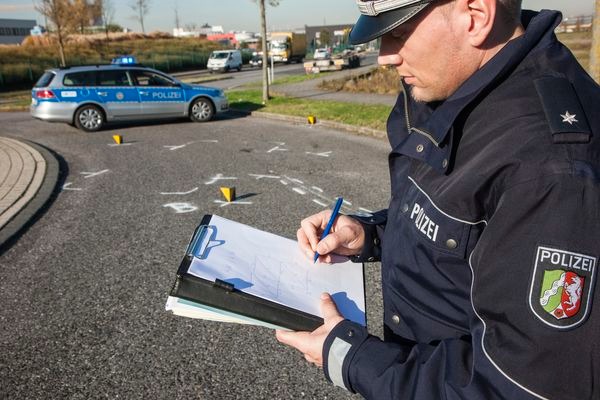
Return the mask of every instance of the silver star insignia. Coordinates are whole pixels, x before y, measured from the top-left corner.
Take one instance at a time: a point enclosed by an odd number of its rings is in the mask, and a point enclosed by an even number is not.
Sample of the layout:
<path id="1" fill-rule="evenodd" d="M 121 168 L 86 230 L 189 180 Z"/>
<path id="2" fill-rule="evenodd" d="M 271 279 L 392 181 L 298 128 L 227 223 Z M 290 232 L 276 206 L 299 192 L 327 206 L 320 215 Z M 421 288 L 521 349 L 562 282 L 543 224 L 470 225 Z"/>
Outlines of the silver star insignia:
<path id="1" fill-rule="evenodd" d="M 563 114 L 559 115 L 563 118 L 562 122 L 568 123 L 571 125 L 576 122 L 578 122 L 577 118 L 576 120 L 576 115 L 571 115 L 567 110 L 566 112 L 563 116 Z"/>

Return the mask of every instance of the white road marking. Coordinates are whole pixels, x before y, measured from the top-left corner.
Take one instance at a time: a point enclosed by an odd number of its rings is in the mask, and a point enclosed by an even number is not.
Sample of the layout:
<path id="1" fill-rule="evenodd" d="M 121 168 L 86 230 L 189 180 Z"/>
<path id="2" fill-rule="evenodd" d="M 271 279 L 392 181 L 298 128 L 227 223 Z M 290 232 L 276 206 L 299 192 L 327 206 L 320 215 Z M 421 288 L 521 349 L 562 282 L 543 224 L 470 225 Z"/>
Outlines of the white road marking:
<path id="1" fill-rule="evenodd" d="M 162 192 L 159 194 L 164 195 L 185 195 L 190 194 L 198 190 L 198 187 L 195 188 L 189 191 L 185 192 Z"/>
<path id="2" fill-rule="evenodd" d="M 62 190 L 77 191 L 81 191 L 84 189 L 80 188 L 71 188 L 72 183 L 66 183 L 62 186 Z"/>
<path id="3" fill-rule="evenodd" d="M 241 201 L 237 200 L 230 202 L 219 200 L 214 200 L 214 203 L 219 204 L 220 204 L 220 207 L 224 207 L 230 205 L 230 204 L 249 205 L 253 204 L 252 202 L 246 201 Z"/>
<path id="4" fill-rule="evenodd" d="M 316 199 L 313 199 L 312 201 L 317 204 L 323 207 L 327 207 L 329 205 Z"/>
<path id="5" fill-rule="evenodd" d="M 220 180 L 236 180 L 239 178 L 235 177 L 224 177 L 223 174 L 220 173 L 215 176 L 210 178 L 210 180 L 203 183 L 206 185 L 210 185 Z"/>
<path id="6" fill-rule="evenodd" d="M 323 189 L 320 188 L 315 186 L 313 186 L 310 188 L 320 193 L 323 193 Z"/>
<path id="7" fill-rule="evenodd" d="M 108 146 L 112 147 L 116 147 L 129 146 L 135 144 L 133 143 L 123 143 L 119 144 L 113 143 L 112 144 L 108 144 Z"/>
<path id="8" fill-rule="evenodd" d="M 175 202 L 177 203 L 171 203 L 165 204 L 161 207 L 168 207 L 174 209 L 177 214 L 184 213 L 188 213 L 196 211 L 198 208 L 195 206 L 191 204 L 187 203 Z"/>
<path id="9" fill-rule="evenodd" d="M 110 169 L 106 169 L 101 171 L 95 172 L 82 172 L 79 174 L 84 175 L 84 179 L 97 176 L 103 174 L 110 171 L 108 170 Z"/>
<path id="10" fill-rule="evenodd" d="M 280 148 L 280 146 L 276 146 L 267 151 L 267 153 L 270 153 L 274 151 L 289 151 L 288 149 Z"/>
<path id="11" fill-rule="evenodd" d="M 311 152 L 306 151 L 308 152 L 304 152 L 309 155 L 313 155 L 321 157 L 329 157 L 331 155 L 332 151 L 322 152 L 319 153 Z"/>
<path id="12" fill-rule="evenodd" d="M 189 142 L 182 145 L 166 145 L 162 147 L 167 148 L 171 151 L 177 150 L 185 147 L 190 144 L 194 143 L 193 141 L 191 142 Z"/>
<path id="13" fill-rule="evenodd" d="M 299 188 L 295 187 L 292 190 L 302 195 L 305 195 L 306 193 L 307 192 Z"/>
<path id="14" fill-rule="evenodd" d="M 265 179 L 277 179 L 281 178 L 279 176 L 271 175 L 250 174 L 249 174 L 248 175 L 256 178 L 256 180 Z"/>

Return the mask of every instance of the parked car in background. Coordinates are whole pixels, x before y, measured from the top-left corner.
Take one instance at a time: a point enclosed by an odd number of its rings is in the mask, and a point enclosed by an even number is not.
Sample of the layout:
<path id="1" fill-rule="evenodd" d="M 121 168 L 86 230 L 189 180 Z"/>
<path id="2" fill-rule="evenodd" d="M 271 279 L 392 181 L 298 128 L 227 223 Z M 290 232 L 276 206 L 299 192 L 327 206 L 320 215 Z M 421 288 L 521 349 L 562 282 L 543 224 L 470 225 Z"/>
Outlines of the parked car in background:
<path id="1" fill-rule="evenodd" d="M 163 118 L 188 117 L 193 121 L 202 122 L 211 120 L 217 114 L 227 111 L 229 106 L 228 101 L 222 90 L 203 86 L 186 84 L 157 70 L 141 66 L 130 57 L 114 59 L 112 64 L 48 69 L 37 82 L 32 90 L 31 115 L 35 118 L 47 121 L 66 122 L 88 132 L 101 130 L 107 121 L 144 120 Z"/>
<path id="2" fill-rule="evenodd" d="M 242 58 L 241 51 L 237 50 L 221 50 L 219 51 L 213 51 L 209 57 L 207 64 L 207 68 L 208 68 L 210 72 L 218 71 L 223 72 L 227 72 L 234 69 L 241 71 L 243 62 L 242 63 Z"/>
<path id="3" fill-rule="evenodd" d="M 263 62 L 263 56 L 261 55 L 255 55 L 250 59 L 249 64 L 250 66 L 255 67 L 261 67 Z M 268 62 L 270 65 L 271 61 L 271 58 L 268 58 Z"/>

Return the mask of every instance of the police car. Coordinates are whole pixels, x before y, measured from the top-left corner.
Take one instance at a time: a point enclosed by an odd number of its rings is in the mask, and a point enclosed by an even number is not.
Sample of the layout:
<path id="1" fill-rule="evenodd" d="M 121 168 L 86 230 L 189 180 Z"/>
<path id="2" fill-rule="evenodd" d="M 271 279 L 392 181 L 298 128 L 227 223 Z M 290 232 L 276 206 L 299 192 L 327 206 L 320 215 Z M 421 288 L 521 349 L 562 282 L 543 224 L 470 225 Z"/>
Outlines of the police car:
<path id="1" fill-rule="evenodd" d="M 108 121 L 145 120 L 160 118 L 188 117 L 193 121 L 200 122 L 209 121 L 217 114 L 228 110 L 228 102 L 222 90 L 203 86 L 186 84 L 159 71 L 138 65 L 133 57 L 117 57 L 111 64 L 50 69 L 45 72 L 32 89 L 31 116 L 42 120 L 66 122 L 88 132 L 99 131 Z"/>

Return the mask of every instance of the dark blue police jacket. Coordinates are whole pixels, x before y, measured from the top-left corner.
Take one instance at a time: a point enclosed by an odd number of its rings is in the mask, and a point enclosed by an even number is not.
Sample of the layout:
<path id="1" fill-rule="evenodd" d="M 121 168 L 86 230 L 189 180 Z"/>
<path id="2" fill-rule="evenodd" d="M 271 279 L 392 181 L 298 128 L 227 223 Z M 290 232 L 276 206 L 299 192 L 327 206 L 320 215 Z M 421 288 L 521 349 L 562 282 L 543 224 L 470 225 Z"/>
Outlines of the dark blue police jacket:
<path id="1" fill-rule="evenodd" d="M 347 320 L 337 325 L 326 340 L 323 352 L 325 376 L 334 383 L 371 399 L 600 399 L 600 289 L 595 289 L 600 251 L 600 89 L 553 34 L 562 16 L 554 11 L 523 12 L 524 35 L 510 42 L 445 101 L 436 105 L 417 103 L 401 94 L 388 120 L 388 132 L 392 150 L 389 156 L 392 196 L 389 208 L 363 221 L 368 242 L 358 260 L 382 260 L 385 340 L 369 335 L 367 329 Z"/>

